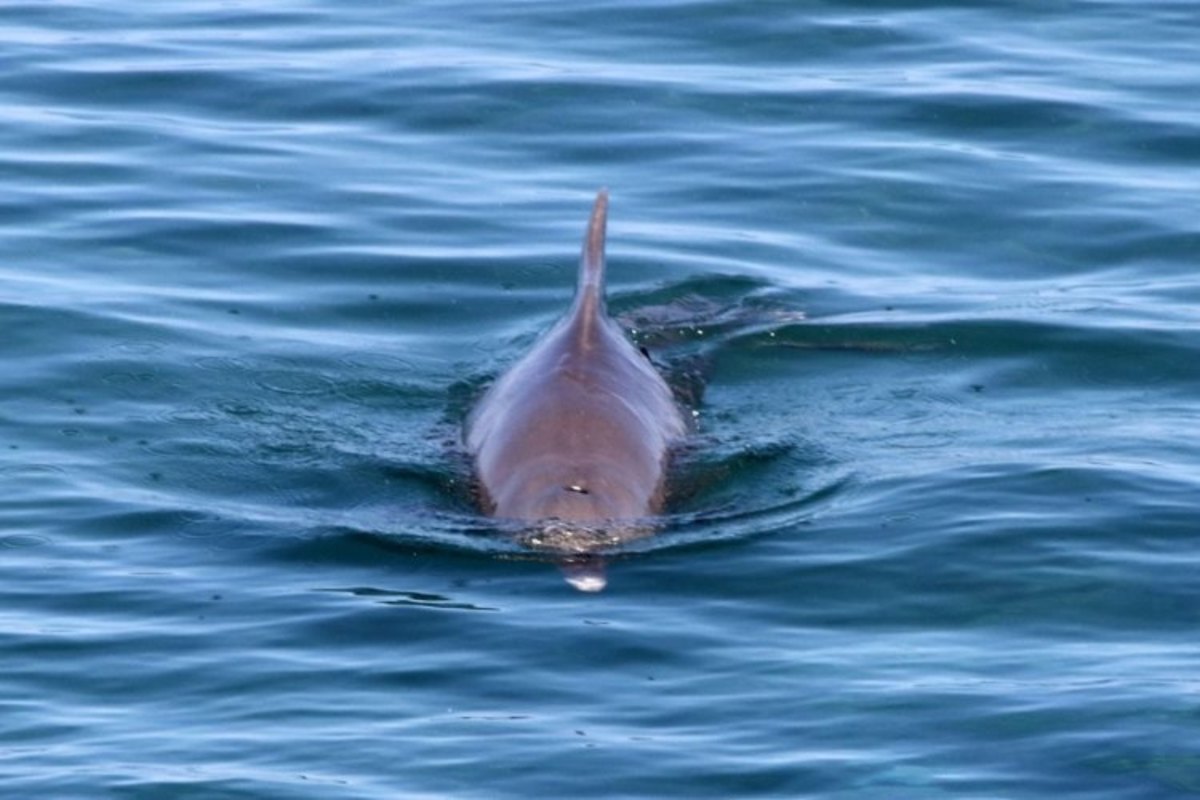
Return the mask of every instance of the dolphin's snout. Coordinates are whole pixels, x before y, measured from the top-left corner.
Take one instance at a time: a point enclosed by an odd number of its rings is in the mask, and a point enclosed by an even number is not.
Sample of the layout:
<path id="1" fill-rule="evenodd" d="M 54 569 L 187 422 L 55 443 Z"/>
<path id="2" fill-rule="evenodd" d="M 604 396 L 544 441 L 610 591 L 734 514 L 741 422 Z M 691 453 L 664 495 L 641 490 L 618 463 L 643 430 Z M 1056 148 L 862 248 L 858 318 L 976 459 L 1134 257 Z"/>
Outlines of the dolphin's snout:
<path id="1" fill-rule="evenodd" d="M 603 559 L 594 556 L 568 559 L 560 563 L 560 567 L 566 582 L 579 591 L 591 593 L 599 592 L 606 588 L 607 582 L 605 563 Z"/>

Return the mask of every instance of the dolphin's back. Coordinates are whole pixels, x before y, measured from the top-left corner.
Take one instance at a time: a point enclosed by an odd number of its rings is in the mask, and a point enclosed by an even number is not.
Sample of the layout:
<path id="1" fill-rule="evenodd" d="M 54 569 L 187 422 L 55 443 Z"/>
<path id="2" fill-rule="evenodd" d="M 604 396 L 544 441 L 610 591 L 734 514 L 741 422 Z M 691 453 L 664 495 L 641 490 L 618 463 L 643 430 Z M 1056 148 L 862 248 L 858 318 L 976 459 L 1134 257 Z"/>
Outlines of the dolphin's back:
<path id="1" fill-rule="evenodd" d="M 474 457 L 477 475 L 489 510 L 496 516 L 524 520 L 558 519 L 579 522 L 644 518 L 661 509 L 665 468 L 669 447 L 686 432 L 683 420 L 665 382 L 607 314 L 604 301 L 605 237 L 608 195 L 602 190 L 596 199 L 583 244 L 576 296 L 568 314 L 487 391 L 467 423 L 467 445 Z"/>

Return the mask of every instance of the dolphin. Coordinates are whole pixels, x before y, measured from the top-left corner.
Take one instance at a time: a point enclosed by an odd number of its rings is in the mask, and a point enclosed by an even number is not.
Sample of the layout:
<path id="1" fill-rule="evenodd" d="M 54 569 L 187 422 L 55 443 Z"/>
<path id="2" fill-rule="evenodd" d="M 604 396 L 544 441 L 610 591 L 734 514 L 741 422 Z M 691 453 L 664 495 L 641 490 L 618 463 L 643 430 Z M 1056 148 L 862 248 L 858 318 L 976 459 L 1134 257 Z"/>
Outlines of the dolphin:
<path id="1" fill-rule="evenodd" d="M 650 532 L 645 520 L 661 511 L 664 498 L 664 480 L 670 449 L 685 436 L 687 426 L 669 387 L 645 354 L 633 345 L 605 308 L 605 248 L 608 194 L 603 188 L 597 195 L 584 238 L 576 291 L 570 310 L 488 389 L 468 417 L 464 441 L 472 458 L 483 507 L 490 515 L 524 525 L 532 544 L 560 554 L 566 581 L 582 591 L 600 591 L 606 584 L 603 561 L 589 550 Z"/>

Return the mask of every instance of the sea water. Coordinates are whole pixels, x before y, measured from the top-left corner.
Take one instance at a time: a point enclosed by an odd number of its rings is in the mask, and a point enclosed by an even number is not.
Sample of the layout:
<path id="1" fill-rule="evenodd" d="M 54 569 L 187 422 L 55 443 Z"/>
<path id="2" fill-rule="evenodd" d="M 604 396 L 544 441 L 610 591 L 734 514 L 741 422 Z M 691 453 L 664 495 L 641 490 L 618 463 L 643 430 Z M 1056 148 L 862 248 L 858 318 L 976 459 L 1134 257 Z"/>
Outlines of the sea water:
<path id="1" fill-rule="evenodd" d="M 0 4 L 0 796 L 16 798 L 1067 798 L 1162 798 L 1200 794 L 1200 313 L 1200 9 L 1180 0 L 1007 2 L 466 2 L 116 0 Z M 676 385 L 695 429 L 676 457 L 669 509 L 656 534 L 610 552 L 609 589 L 591 597 L 571 590 L 555 566 L 479 516 L 460 440 L 462 420 L 481 390 L 566 309 L 590 199 L 610 187 L 609 307 Z"/>

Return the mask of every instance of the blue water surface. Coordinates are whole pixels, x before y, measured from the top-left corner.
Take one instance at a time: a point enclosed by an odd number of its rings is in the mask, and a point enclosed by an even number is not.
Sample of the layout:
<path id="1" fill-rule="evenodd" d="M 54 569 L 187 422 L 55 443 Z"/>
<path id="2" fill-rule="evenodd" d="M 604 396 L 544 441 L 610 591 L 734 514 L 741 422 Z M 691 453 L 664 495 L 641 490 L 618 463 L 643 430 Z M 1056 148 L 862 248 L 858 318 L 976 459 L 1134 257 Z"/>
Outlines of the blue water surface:
<path id="1" fill-rule="evenodd" d="M 298 0 L 44 1 L 0 4 L 0 592 L 0 796 L 18 798 L 1013 798 L 1157 799 L 1200 794 L 1200 314 L 1200 6 L 1179 0 L 748 2 L 685 0 L 479 3 Z M 670 376 L 696 428 L 678 455 L 660 533 L 614 550 L 605 593 L 575 593 L 552 564 L 481 518 L 460 442 L 462 420 L 482 389 L 565 310 L 590 199 L 601 185 L 611 188 L 609 307 Z"/>

